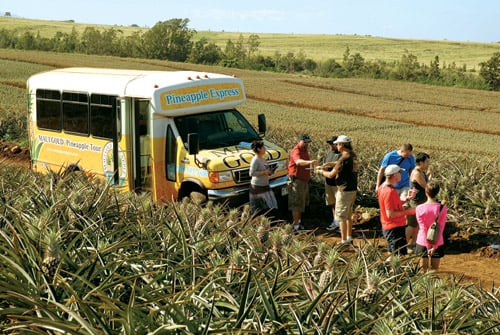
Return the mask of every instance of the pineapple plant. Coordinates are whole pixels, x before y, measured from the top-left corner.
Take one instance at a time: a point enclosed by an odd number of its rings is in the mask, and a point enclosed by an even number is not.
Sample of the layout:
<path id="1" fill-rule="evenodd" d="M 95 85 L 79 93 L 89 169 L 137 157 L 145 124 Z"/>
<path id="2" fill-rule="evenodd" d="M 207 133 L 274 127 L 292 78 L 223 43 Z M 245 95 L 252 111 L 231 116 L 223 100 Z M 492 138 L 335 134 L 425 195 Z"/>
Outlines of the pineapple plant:
<path id="1" fill-rule="evenodd" d="M 241 271 L 241 269 L 245 259 L 244 259 L 243 255 L 239 249 L 235 249 L 237 250 L 232 250 L 230 254 L 229 261 L 230 262 L 229 267 L 226 273 L 226 282 L 229 283 L 232 281 L 235 272 Z"/>
<path id="2" fill-rule="evenodd" d="M 51 283 L 53 280 L 56 272 L 60 262 L 59 255 L 59 250 L 60 236 L 57 230 L 50 230 L 44 237 L 44 254 L 41 266 L 41 271 L 47 278 Z"/>
<path id="3" fill-rule="evenodd" d="M 238 222 L 238 217 L 239 212 L 237 208 L 231 208 L 227 216 L 226 227 L 227 227 L 229 236 L 232 238 L 236 237 L 238 235 L 236 230 L 235 227 Z"/>
<path id="4" fill-rule="evenodd" d="M 271 247 L 271 251 L 275 256 L 279 257 L 282 255 L 283 237 L 282 231 L 277 229 L 272 231 L 270 235 Z"/>
<path id="5" fill-rule="evenodd" d="M 325 242 L 320 242 L 318 246 L 318 250 L 313 260 L 313 266 L 316 267 L 320 265 L 323 262 L 326 255 L 326 252 L 328 248 L 328 244 Z"/>
<path id="6" fill-rule="evenodd" d="M 362 257 L 365 267 L 366 279 L 366 283 L 367 287 L 363 291 L 361 295 L 363 302 L 369 305 L 375 303 L 379 297 L 379 286 L 381 279 L 381 275 L 376 271 L 369 273 L 368 266 L 364 252 L 360 249 L 360 253 Z"/>
<path id="7" fill-rule="evenodd" d="M 379 287 L 381 277 L 377 272 L 373 272 L 369 274 L 367 269 L 367 274 L 366 280 L 367 286 L 363 292 L 362 292 L 361 296 L 364 302 L 369 305 L 375 303 L 379 297 L 380 296 Z"/>
<path id="8" fill-rule="evenodd" d="M 249 204 L 245 204 L 242 209 L 241 216 L 241 221 L 245 222 L 250 219 L 251 215 L 251 209 Z"/>
<path id="9" fill-rule="evenodd" d="M 335 266 L 336 261 L 338 260 L 340 256 L 338 250 L 336 249 L 331 249 L 329 253 L 328 253 L 326 257 L 324 266 L 324 270 L 320 275 L 319 281 L 319 285 L 320 289 L 324 289 L 331 281 L 333 277 L 333 270 Z"/>
<path id="10" fill-rule="evenodd" d="M 295 233 L 291 224 L 286 224 L 283 229 L 284 230 L 283 235 L 283 243 L 286 245 L 290 244 L 290 243 L 292 240 Z"/>
<path id="11" fill-rule="evenodd" d="M 269 231 L 270 227 L 269 223 L 265 217 L 263 217 L 260 221 L 259 225 L 257 228 L 257 236 L 258 240 L 262 243 L 265 243 L 269 238 Z"/>

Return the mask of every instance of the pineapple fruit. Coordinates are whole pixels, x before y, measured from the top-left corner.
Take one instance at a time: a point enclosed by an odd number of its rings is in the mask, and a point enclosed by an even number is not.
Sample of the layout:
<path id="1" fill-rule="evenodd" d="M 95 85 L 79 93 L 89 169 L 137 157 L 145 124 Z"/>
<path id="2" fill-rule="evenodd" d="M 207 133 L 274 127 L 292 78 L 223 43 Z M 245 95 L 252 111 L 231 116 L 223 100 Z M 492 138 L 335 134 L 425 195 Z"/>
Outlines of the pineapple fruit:
<path id="1" fill-rule="evenodd" d="M 44 249 L 44 255 L 41 266 L 42 273 L 46 276 L 49 281 L 52 282 L 60 262 L 59 255 L 59 243 L 60 237 L 58 231 L 51 231 L 47 233 L 44 239 L 45 248 Z"/>

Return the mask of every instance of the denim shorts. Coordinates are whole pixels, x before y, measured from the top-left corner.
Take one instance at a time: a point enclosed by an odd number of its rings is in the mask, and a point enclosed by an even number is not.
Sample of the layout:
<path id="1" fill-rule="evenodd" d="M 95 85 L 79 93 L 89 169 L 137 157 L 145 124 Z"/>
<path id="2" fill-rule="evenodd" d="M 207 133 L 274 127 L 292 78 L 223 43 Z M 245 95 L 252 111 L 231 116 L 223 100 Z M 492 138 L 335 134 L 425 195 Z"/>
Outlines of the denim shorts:
<path id="1" fill-rule="evenodd" d="M 406 237 L 406 226 L 399 226 L 401 227 L 396 227 L 392 229 L 386 230 L 382 230 L 385 240 L 386 238 L 388 251 L 392 253 L 398 253 L 401 255 L 406 255 L 407 253 L 406 244 L 407 246 Z"/>

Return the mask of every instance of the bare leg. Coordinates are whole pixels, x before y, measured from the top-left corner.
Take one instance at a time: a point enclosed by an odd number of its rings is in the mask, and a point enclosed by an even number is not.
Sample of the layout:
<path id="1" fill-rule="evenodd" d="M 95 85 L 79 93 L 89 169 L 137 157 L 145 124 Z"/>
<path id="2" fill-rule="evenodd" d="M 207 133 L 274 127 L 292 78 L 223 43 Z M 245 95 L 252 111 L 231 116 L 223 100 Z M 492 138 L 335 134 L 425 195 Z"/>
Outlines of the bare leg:
<path id="1" fill-rule="evenodd" d="M 407 244 L 408 244 L 408 249 L 412 250 L 413 251 L 415 247 L 416 240 L 418 232 L 418 227 L 407 226 L 405 231 Z"/>
<path id="2" fill-rule="evenodd" d="M 349 237 L 353 238 L 352 237 L 352 233 L 353 223 L 351 218 L 346 220 L 346 238 Z"/>
<path id="3" fill-rule="evenodd" d="M 299 211 L 292 211 L 293 221 L 293 225 L 295 226 L 299 225 L 299 222 L 301 218 L 301 212 Z"/>
<path id="4" fill-rule="evenodd" d="M 422 257 L 420 261 L 420 264 L 422 269 L 424 273 L 427 272 L 429 265 L 429 258 L 427 257 Z"/>
<path id="5" fill-rule="evenodd" d="M 431 270 L 435 270 L 435 271 L 439 270 L 440 260 L 440 258 L 431 258 Z"/>
<path id="6" fill-rule="evenodd" d="M 341 233 L 341 240 L 344 241 L 346 240 L 347 236 L 347 224 L 345 220 L 339 220 L 339 224 Z"/>

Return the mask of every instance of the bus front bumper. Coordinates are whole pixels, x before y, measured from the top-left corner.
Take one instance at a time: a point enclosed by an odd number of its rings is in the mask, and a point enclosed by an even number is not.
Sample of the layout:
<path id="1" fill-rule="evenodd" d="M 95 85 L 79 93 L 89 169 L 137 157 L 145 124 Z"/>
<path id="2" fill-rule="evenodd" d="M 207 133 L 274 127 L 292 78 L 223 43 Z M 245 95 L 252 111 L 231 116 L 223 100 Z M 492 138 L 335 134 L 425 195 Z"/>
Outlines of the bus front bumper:
<path id="1" fill-rule="evenodd" d="M 246 196 L 248 200 L 249 189 L 248 185 L 240 187 L 234 187 L 222 189 L 213 189 L 207 190 L 208 198 L 210 200 L 222 200 L 226 199 Z M 286 186 L 288 180 L 288 176 L 284 175 L 270 181 L 270 187 L 276 192 L 276 196 L 284 196 L 288 194 L 287 192 L 288 190 Z"/>

